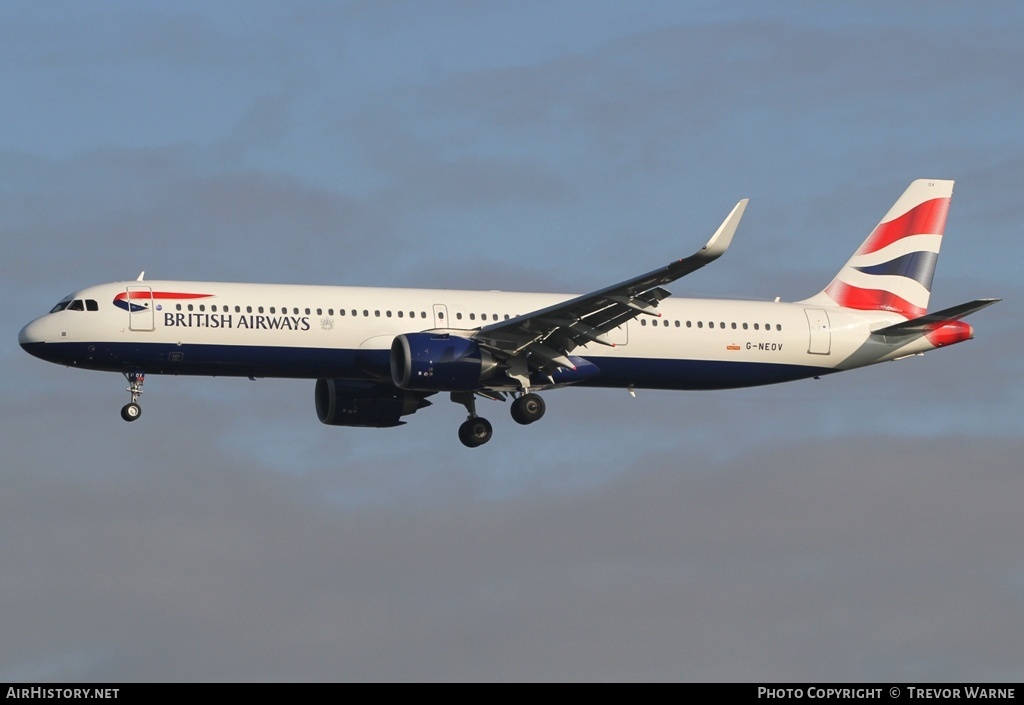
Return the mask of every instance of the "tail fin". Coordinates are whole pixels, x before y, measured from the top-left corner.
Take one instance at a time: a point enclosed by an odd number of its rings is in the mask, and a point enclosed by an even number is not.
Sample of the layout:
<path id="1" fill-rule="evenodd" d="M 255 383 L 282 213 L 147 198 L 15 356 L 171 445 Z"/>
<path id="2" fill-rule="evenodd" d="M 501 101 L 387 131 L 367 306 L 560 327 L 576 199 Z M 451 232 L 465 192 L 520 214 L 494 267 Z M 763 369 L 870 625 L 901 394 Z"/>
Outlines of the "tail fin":
<path id="1" fill-rule="evenodd" d="M 926 313 L 936 264 L 954 182 L 950 180 L 915 180 L 910 185 L 860 247 L 824 290 L 801 303 L 837 306 L 862 310 L 877 310 L 895 312 L 907 318 L 916 318 Z"/>

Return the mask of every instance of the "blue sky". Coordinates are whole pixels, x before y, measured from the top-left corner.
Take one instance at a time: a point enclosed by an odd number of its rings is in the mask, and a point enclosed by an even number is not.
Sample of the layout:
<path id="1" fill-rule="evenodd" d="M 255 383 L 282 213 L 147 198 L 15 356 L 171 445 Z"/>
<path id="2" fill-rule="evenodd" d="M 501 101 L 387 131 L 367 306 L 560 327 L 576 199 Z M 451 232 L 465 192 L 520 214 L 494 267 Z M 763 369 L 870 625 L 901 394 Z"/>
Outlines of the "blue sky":
<path id="1" fill-rule="evenodd" d="M 615 3 L 601 2 L 78 3 L 6 4 L 0 11 L 0 209 L 3 354 L 0 495 L 0 634 L 0 680 L 1021 680 L 1024 651 L 1024 560 L 1017 498 L 1024 489 L 1019 323 L 1024 113 L 1024 12 L 1017 3 Z M 931 303 L 936 308 L 991 295 L 1005 300 L 973 318 L 977 340 L 920 358 L 781 387 L 714 393 L 567 390 L 549 394 L 544 422 L 520 429 L 496 406 L 494 441 L 470 452 L 454 438 L 463 410 L 442 399 L 393 431 L 328 428 L 315 421 L 312 381 L 148 378 L 142 420 L 129 427 L 117 416 L 126 396 L 120 376 L 58 368 L 25 355 L 16 344 L 17 329 L 77 287 L 137 277 L 163 278 L 584 292 L 648 270 L 699 247 L 740 197 L 752 200 L 729 254 L 671 288 L 678 295 L 795 300 L 820 290 L 911 180 L 924 177 L 957 179 Z"/>

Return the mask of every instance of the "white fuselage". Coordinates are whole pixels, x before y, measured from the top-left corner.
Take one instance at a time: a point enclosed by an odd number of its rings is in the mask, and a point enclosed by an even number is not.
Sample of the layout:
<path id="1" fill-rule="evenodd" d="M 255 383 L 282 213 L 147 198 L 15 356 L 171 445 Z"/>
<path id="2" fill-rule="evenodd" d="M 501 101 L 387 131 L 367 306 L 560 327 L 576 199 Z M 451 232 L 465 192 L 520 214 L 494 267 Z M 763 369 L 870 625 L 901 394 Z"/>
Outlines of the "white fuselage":
<path id="1" fill-rule="evenodd" d="M 128 372 L 305 378 L 390 379 L 388 356 L 393 339 L 399 334 L 435 330 L 468 337 L 481 326 L 525 314 L 573 297 L 566 294 L 169 281 L 106 283 L 66 296 L 64 302 L 96 302 L 87 306 L 67 307 L 36 319 L 24 328 L 20 337 L 23 347 L 41 358 L 82 368 Z M 608 333 L 613 346 L 590 343 L 573 353 L 594 363 L 602 372 L 582 384 L 594 386 L 694 389 L 743 387 L 815 376 L 917 353 L 934 347 L 923 337 L 898 346 L 874 340 L 869 332 L 904 319 L 893 313 L 775 302 L 670 298 L 660 303 L 657 316 L 641 316 Z"/>
<path id="2" fill-rule="evenodd" d="M 475 448 L 491 439 L 492 425 L 476 413 L 476 397 L 511 400 L 511 418 L 525 426 L 542 418 L 546 404 L 536 391 L 572 385 L 664 389 L 723 389 L 781 383 L 892 360 L 970 339 L 974 330 L 960 319 L 999 300 L 982 298 L 927 315 L 931 284 L 954 182 L 921 178 L 912 183 L 827 286 L 811 298 L 794 303 L 674 298 L 666 286 L 716 260 L 728 249 L 748 201 L 740 200 L 701 250 L 656 269 L 580 296 L 533 293 L 142 280 L 94 286 L 72 294 L 22 329 L 18 341 L 30 354 L 58 364 L 124 373 L 132 400 L 120 412 L 127 422 L 140 416 L 138 400 L 146 374 L 315 378 L 314 399 L 319 421 L 334 426 L 391 427 L 430 403 L 426 398 L 443 391 L 469 412 L 458 433 L 462 444 Z"/>

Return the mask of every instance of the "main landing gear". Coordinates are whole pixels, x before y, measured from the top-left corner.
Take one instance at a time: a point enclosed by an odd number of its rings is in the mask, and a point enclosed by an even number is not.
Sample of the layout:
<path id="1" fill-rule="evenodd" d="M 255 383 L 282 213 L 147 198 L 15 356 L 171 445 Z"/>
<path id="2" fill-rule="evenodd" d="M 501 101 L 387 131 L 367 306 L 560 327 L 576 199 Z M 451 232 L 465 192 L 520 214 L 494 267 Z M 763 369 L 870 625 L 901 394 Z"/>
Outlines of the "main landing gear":
<path id="1" fill-rule="evenodd" d="M 142 389 L 145 376 L 143 372 L 138 371 L 130 373 L 123 373 L 129 384 L 127 390 L 131 395 L 131 401 L 121 409 L 121 415 L 124 420 L 130 422 L 136 420 L 141 414 L 141 407 L 138 403 L 138 399 L 144 391 Z"/>
<path id="2" fill-rule="evenodd" d="M 512 402 L 511 409 L 511 414 L 513 419 L 518 423 L 522 425 L 527 425 L 539 420 L 543 417 L 546 409 L 545 403 L 541 397 L 534 393 L 527 393 L 521 395 Z"/>
<path id="3" fill-rule="evenodd" d="M 474 448 L 485 444 L 492 438 L 493 430 L 491 423 L 486 419 L 477 415 L 476 408 L 476 397 L 474 392 L 452 392 L 451 401 L 464 405 L 469 415 L 467 419 L 459 428 L 458 434 L 461 442 L 467 447 Z M 523 425 L 530 424 L 540 419 L 545 414 L 546 406 L 542 398 L 534 393 L 522 393 L 514 400 L 511 407 L 511 415 L 516 422 Z"/>

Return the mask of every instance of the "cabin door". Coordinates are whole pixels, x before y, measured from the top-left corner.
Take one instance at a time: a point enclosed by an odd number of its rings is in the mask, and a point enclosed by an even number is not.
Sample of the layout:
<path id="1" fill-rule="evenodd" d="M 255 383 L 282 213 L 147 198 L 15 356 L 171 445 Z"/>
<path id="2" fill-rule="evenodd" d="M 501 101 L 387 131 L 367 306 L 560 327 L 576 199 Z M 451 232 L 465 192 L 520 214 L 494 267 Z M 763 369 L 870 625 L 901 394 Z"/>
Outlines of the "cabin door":
<path id="1" fill-rule="evenodd" d="M 829 355 L 830 353 L 831 342 L 830 325 L 828 316 L 826 311 L 819 309 L 805 309 L 805 313 L 808 321 L 809 329 L 809 343 L 808 354 Z"/>
<path id="2" fill-rule="evenodd" d="M 133 331 L 153 331 L 155 327 L 155 316 L 152 289 L 147 286 L 130 285 L 126 287 L 127 301 L 129 312 L 129 329 Z"/>

